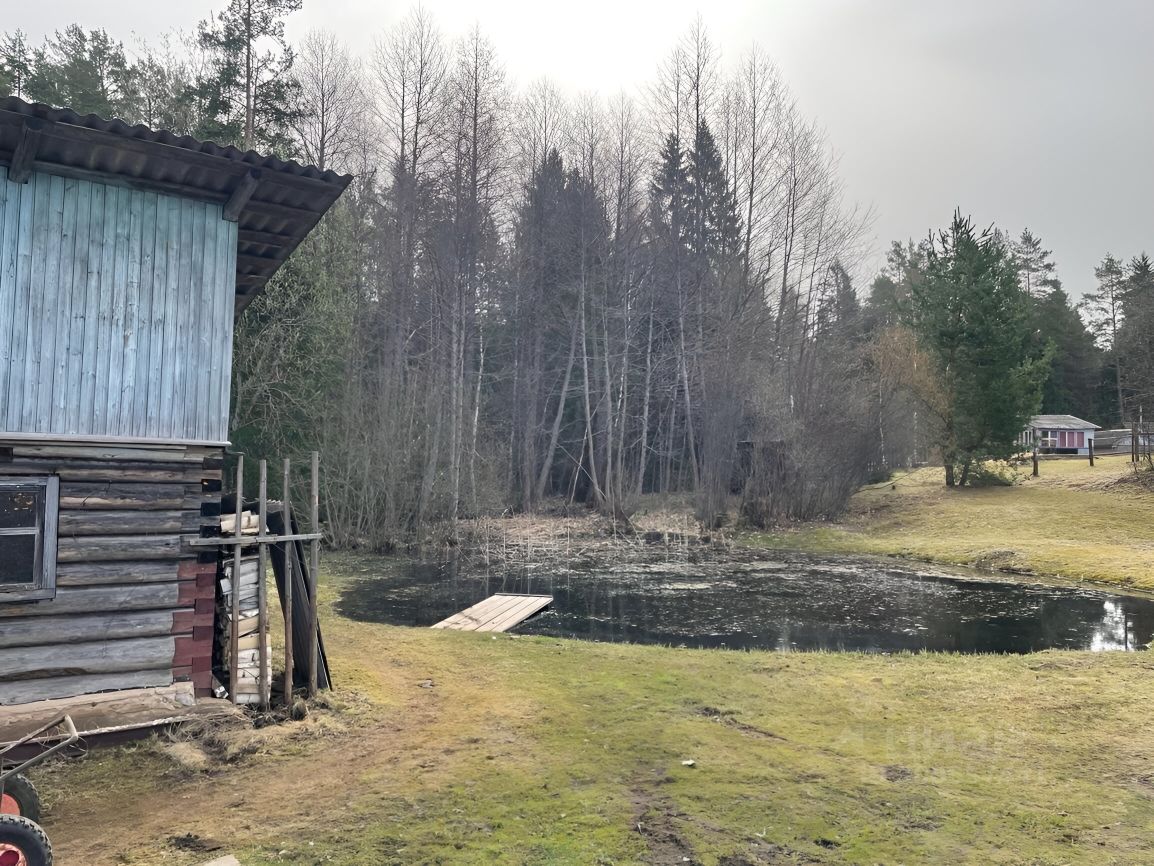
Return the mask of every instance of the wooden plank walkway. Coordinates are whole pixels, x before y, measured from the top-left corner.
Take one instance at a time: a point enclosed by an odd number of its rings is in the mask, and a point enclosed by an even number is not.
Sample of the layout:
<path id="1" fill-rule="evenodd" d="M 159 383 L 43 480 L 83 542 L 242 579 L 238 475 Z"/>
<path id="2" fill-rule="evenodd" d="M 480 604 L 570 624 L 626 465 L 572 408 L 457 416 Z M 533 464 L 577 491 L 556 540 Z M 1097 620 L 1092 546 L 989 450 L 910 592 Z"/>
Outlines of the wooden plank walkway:
<path id="1" fill-rule="evenodd" d="M 551 596 L 504 593 L 498 593 L 478 603 L 467 609 L 431 626 L 431 628 L 484 632 L 503 632 L 519 624 L 549 605 L 553 600 Z"/>

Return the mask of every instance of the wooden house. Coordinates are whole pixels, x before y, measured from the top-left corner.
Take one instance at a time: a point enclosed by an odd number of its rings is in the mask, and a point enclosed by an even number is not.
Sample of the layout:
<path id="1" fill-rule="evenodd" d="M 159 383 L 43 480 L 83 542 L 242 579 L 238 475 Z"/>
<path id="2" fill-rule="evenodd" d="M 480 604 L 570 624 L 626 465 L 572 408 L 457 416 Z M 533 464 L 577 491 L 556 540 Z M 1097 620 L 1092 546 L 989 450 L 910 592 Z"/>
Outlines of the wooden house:
<path id="1" fill-rule="evenodd" d="M 221 478 L 230 409 L 230 373 L 235 319 L 344 190 L 351 178 L 233 148 L 8 97 L 0 104 L 0 355 L 0 706 L 178 684 L 199 696 L 209 695 L 218 551 L 188 542 L 220 522 Z"/>
<path id="2" fill-rule="evenodd" d="M 1071 415 L 1051 414 L 1033 416 L 1019 438 L 1019 444 L 1026 450 L 1033 450 L 1036 446 L 1040 453 L 1053 454 L 1088 455 L 1099 426 Z"/>

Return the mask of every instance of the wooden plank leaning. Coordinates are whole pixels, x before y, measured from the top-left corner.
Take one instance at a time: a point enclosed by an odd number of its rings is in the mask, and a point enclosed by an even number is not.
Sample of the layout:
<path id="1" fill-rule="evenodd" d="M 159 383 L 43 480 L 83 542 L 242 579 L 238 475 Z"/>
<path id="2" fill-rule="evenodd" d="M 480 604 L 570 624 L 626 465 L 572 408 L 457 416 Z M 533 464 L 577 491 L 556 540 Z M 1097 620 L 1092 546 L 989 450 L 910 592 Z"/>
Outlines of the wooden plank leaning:
<path id="1" fill-rule="evenodd" d="M 284 584 L 285 660 L 284 683 L 284 696 L 285 706 L 291 708 L 293 700 L 294 664 L 293 629 L 293 578 L 295 555 L 295 542 L 286 540 L 284 552 L 285 571 Z M 282 503 L 285 529 L 291 532 L 292 526 L 290 483 L 291 465 L 289 459 L 285 457 L 283 467 L 283 492 Z"/>
<path id="2" fill-rule="evenodd" d="M 316 696 L 318 680 L 318 655 L 319 633 L 318 600 L 319 554 L 320 538 L 315 538 L 309 543 L 310 553 L 310 572 L 308 576 L 309 604 L 309 627 L 308 664 L 308 694 L 310 698 Z M 314 450 L 311 454 L 310 503 L 310 528 L 314 534 L 320 533 L 319 514 L 319 453 Z"/>
<path id="3" fill-rule="evenodd" d="M 231 599 L 230 647 L 230 679 L 229 690 L 232 702 L 238 704 L 239 666 L 238 660 L 239 652 L 240 602 L 239 582 L 241 567 L 241 545 L 233 546 L 232 588 Z M 235 531 L 240 538 L 242 523 L 241 517 L 243 509 L 243 477 L 244 459 L 243 455 L 238 455 L 235 489 L 236 502 L 235 507 L 236 520 Z"/>

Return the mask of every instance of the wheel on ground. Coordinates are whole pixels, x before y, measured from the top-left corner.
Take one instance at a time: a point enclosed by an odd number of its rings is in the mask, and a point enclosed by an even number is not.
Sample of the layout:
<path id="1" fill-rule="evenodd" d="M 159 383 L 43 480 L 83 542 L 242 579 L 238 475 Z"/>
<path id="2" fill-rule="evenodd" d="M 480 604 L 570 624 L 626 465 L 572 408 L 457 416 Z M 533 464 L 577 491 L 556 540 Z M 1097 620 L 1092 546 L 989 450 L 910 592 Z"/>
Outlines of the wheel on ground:
<path id="1" fill-rule="evenodd" d="M 0 815 L 0 866 L 52 866 L 53 860 L 50 842 L 38 824 L 24 817 L 15 815 Z"/>
<path id="2" fill-rule="evenodd" d="M 0 814 L 19 815 L 38 823 L 41 819 L 41 803 L 38 793 L 30 780 L 20 774 L 16 774 L 3 782 L 0 792 Z"/>

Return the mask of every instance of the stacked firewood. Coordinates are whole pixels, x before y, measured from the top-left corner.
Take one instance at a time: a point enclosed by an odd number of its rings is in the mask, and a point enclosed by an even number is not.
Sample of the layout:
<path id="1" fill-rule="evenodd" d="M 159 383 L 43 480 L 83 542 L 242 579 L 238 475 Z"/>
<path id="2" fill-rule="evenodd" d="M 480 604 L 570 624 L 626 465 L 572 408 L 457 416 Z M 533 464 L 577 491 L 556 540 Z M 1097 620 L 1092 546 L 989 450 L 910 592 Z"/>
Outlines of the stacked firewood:
<path id="1" fill-rule="evenodd" d="M 224 673 L 232 670 L 232 649 L 231 640 L 233 611 L 233 591 L 239 592 L 239 604 L 240 614 L 238 631 L 237 682 L 233 690 L 238 704 L 260 704 L 262 692 L 261 684 L 262 676 L 259 644 L 260 638 L 260 564 L 255 547 L 242 551 L 238 580 L 234 580 L 234 564 L 230 559 L 223 564 L 218 597 L 218 621 L 227 625 L 218 631 L 219 655 Z M 266 690 L 271 683 L 268 659 L 271 659 L 271 647 L 266 629 L 266 669 L 262 672 Z M 249 531 L 246 519 L 242 524 L 242 534 Z M 252 533 L 256 534 L 256 516 L 253 515 Z M 235 526 L 235 515 L 229 522 Z"/>

